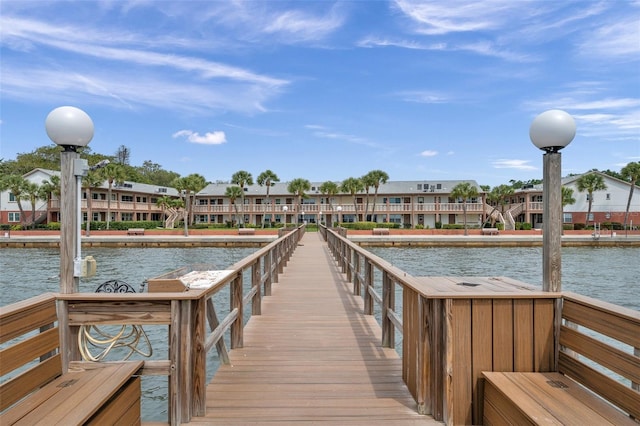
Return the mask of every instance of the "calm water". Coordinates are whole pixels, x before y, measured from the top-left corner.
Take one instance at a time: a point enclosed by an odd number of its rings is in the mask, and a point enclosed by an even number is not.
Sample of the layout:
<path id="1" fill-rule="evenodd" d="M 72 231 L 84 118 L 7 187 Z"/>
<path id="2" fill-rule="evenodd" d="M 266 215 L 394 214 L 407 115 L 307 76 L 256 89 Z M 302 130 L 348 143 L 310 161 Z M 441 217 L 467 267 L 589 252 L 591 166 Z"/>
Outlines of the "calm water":
<path id="1" fill-rule="evenodd" d="M 371 248 L 370 251 L 415 276 L 437 276 L 452 275 L 475 276 L 506 276 L 541 287 L 542 254 L 540 248 Z M 563 289 L 572 291 L 640 311 L 640 248 L 590 248 L 563 248 Z M 91 292 L 104 281 L 115 279 L 126 281 L 137 289 L 144 280 L 189 264 L 206 263 L 215 265 L 217 269 L 224 269 L 255 251 L 251 248 L 103 248 L 83 250 L 83 255 L 93 255 L 99 264 L 97 276 L 81 281 L 81 291 Z M 4 305 L 49 291 L 58 292 L 59 254 L 58 249 L 1 249 L 0 254 L 0 303 Z M 166 377 L 143 377 L 143 418 L 147 421 L 166 421 Z M 158 326 L 145 328 L 154 348 L 153 359 L 166 359 L 167 328 Z M 222 291 L 214 302 L 220 319 L 228 313 L 228 296 Z M 208 380 L 213 375 L 218 364 L 217 356 L 213 350 L 208 359 Z"/>

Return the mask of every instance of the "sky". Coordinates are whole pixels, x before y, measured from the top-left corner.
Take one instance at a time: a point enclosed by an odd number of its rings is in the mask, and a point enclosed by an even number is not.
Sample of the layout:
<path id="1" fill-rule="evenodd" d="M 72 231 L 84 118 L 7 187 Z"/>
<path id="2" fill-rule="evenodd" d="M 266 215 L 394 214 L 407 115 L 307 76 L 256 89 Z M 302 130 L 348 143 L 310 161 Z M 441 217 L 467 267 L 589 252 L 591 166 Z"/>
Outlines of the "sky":
<path id="1" fill-rule="evenodd" d="M 534 117 L 548 109 L 563 109 L 574 117 L 577 125 L 576 139 L 562 151 L 562 174 L 583 173 L 592 169 L 619 171 L 627 163 L 640 160 L 640 1 L 408 1 L 239 1 L 103 0 L 66 1 L 0 0 L 0 158 L 7 160 L 50 143 L 43 126 L 49 111 L 67 104 L 83 109 L 94 121 L 95 131 L 91 151 L 112 156 L 122 144 L 130 149 L 130 165 L 138 166 L 148 160 L 183 176 L 198 172 L 209 181 L 229 181 L 233 173 L 244 169 L 255 177 L 269 168 L 284 182 L 300 177 L 314 182 L 339 181 L 377 169 L 385 171 L 391 180 L 472 180 L 490 186 L 542 178 L 542 153 L 529 140 L 529 127 Z"/>

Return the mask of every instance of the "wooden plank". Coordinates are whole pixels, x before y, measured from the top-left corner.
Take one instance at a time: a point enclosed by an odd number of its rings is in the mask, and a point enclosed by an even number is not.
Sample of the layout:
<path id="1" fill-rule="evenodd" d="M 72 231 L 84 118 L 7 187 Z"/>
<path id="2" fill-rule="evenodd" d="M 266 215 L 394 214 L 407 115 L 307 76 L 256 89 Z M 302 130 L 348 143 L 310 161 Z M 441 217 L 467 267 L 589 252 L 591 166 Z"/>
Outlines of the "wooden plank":
<path id="1" fill-rule="evenodd" d="M 54 295 L 50 293 L 46 293 L 38 296 L 0 308 L 0 344 L 8 341 L 24 334 L 28 332 L 53 323 L 57 321 L 56 304 Z"/>
<path id="2" fill-rule="evenodd" d="M 140 408 L 141 396 L 141 379 L 138 377 L 134 377 L 112 397 L 108 404 L 100 409 L 86 424 L 88 426 L 97 426 L 106 424 L 121 425 L 137 425 L 141 424 L 141 412 Z"/>
<path id="3" fill-rule="evenodd" d="M 472 424 L 472 406 L 473 402 L 472 387 L 472 375 L 471 366 L 472 360 L 471 349 L 471 301 L 463 299 L 455 300 L 445 300 L 446 343 L 445 352 L 446 365 L 445 390 L 445 400 L 444 421 L 448 424 Z"/>
<path id="4" fill-rule="evenodd" d="M 610 425 L 635 424 L 630 418 L 578 384 L 566 377 L 558 373 L 506 373 L 498 372 L 492 373 L 486 372 L 485 376 L 490 402 L 495 408 L 493 412 L 498 413 L 503 420 L 517 424 L 531 423 L 538 424 L 585 425 Z M 489 423 L 493 423 L 496 419 L 489 419 Z"/>
<path id="5" fill-rule="evenodd" d="M 556 363 L 555 358 L 555 340 L 554 336 L 555 318 L 555 299 L 536 299 L 534 302 L 534 360 L 533 371 L 542 372 L 554 371 Z"/>
<path id="6" fill-rule="evenodd" d="M 495 373 L 485 373 L 484 405 L 483 416 L 483 423 L 486 425 L 533 425 L 537 424 L 526 415 L 521 408 L 526 403 L 527 399 L 523 398 L 518 399 L 518 404 L 512 403 L 510 397 L 521 391 L 504 377 L 499 371 Z M 535 417 L 540 418 L 544 418 L 544 412 L 540 409 L 540 415 Z M 560 425 L 560 423 L 555 424 Z"/>
<path id="7" fill-rule="evenodd" d="M 638 357 L 579 332 L 571 327 L 562 326 L 560 336 L 560 345 L 582 355 L 633 382 L 640 382 L 640 360 Z"/>
<path id="8" fill-rule="evenodd" d="M 632 415 L 636 418 L 640 418 L 640 393 L 601 373 L 580 361 L 561 352 L 559 355 L 559 371 L 575 380 L 593 391 L 613 404 Z"/>
<path id="9" fill-rule="evenodd" d="M 522 299 L 518 299 L 513 301 L 514 353 L 514 371 L 534 372 L 534 327 L 533 300 Z"/>
<path id="10" fill-rule="evenodd" d="M 403 290 L 403 303 L 402 307 L 403 323 L 403 367 L 402 371 L 404 380 L 415 399 L 418 393 L 418 376 L 419 372 L 418 357 L 418 347 L 421 342 L 420 337 L 421 325 L 419 317 L 418 301 L 418 294 L 414 291 L 410 289 Z"/>
<path id="11" fill-rule="evenodd" d="M 493 299 L 493 328 L 492 332 L 493 338 L 493 371 L 513 371 L 514 365 L 514 343 L 513 332 L 514 328 L 513 321 L 513 300 Z"/>
<path id="12" fill-rule="evenodd" d="M 612 309 L 607 309 L 607 305 L 599 304 L 588 304 L 575 300 L 569 298 L 565 298 L 563 304 L 562 317 L 574 323 L 584 326 L 600 333 L 618 340 L 634 347 L 640 347 L 640 333 L 637 332 L 640 328 L 640 319 L 628 314 L 622 314 L 627 311 L 620 307 L 620 314 Z"/>
<path id="13" fill-rule="evenodd" d="M 4 410 L 30 393 L 34 390 L 43 386 L 62 374 L 61 356 L 58 354 L 42 362 L 22 373 L 22 374 L 4 382 L 0 386 L 0 411 Z"/>
<path id="14" fill-rule="evenodd" d="M 476 299 L 471 302 L 472 316 L 471 315 L 472 350 L 472 365 L 473 419 L 473 424 L 481 424 L 483 417 L 484 381 L 483 371 L 491 371 L 493 368 L 493 359 L 492 355 L 493 339 L 492 341 L 493 308 L 491 299 Z"/>
<path id="15" fill-rule="evenodd" d="M 28 338 L 4 349 L 0 350 L 0 376 L 3 376 L 17 368 L 58 348 L 59 346 L 59 337 L 58 328 L 56 327 Z"/>

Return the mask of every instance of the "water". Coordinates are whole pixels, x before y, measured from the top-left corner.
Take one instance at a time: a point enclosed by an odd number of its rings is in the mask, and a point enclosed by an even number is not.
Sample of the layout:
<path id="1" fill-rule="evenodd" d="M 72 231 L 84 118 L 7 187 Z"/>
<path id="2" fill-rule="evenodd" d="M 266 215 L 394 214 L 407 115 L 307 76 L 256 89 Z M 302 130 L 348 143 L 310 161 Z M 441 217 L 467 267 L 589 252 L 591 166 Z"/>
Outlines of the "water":
<path id="1" fill-rule="evenodd" d="M 506 276 L 541 287 L 542 255 L 540 247 L 520 248 L 369 248 L 372 252 L 414 276 Z M 640 248 L 602 248 L 580 247 L 562 249 L 562 285 L 564 289 L 640 311 Z M 254 252 L 255 248 L 98 248 L 84 250 L 82 254 L 94 256 L 99 264 L 97 276 L 81 281 L 80 291 L 92 292 L 104 281 L 115 279 L 126 281 L 137 289 L 144 280 L 189 264 L 206 263 L 215 265 L 217 269 L 224 269 Z M 49 291 L 56 292 L 59 288 L 59 249 L 1 249 L 0 254 L 0 304 L 5 305 Z M 148 421 L 167 421 L 166 376 L 143 377 L 143 420 Z M 144 327 L 154 346 L 153 359 L 166 359 L 166 326 Z M 228 313 L 228 296 L 222 290 L 214 302 L 220 319 Z M 219 363 L 214 349 L 207 360 L 209 381 Z"/>

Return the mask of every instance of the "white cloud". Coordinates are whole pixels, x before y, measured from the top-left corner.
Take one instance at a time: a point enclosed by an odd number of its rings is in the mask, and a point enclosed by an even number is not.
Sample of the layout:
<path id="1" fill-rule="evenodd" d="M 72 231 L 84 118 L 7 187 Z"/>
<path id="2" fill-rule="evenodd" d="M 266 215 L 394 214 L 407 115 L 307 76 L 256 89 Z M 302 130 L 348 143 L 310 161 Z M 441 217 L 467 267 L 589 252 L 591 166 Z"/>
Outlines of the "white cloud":
<path id="1" fill-rule="evenodd" d="M 437 153 L 439 152 L 432 150 L 426 150 L 422 152 L 421 151 L 420 156 L 425 157 L 433 157 L 439 154 Z"/>
<path id="2" fill-rule="evenodd" d="M 181 130 L 174 133 L 172 138 L 186 138 L 189 142 L 198 144 L 211 145 L 219 145 L 227 142 L 225 133 L 221 131 L 208 132 L 201 136 L 198 132 L 194 132 L 190 130 Z"/>
<path id="3" fill-rule="evenodd" d="M 398 92 L 397 95 L 407 102 L 412 102 L 428 104 L 439 104 L 451 101 L 449 97 L 440 93 L 433 91 L 424 91 L 416 90 L 414 91 L 408 91 Z"/>
<path id="4" fill-rule="evenodd" d="M 500 159 L 492 162 L 493 168 L 504 169 L 508 169 L 529 170 L 536 170 L 537 168 L 528 164 L 530 160 L 506 159 Z"/>

